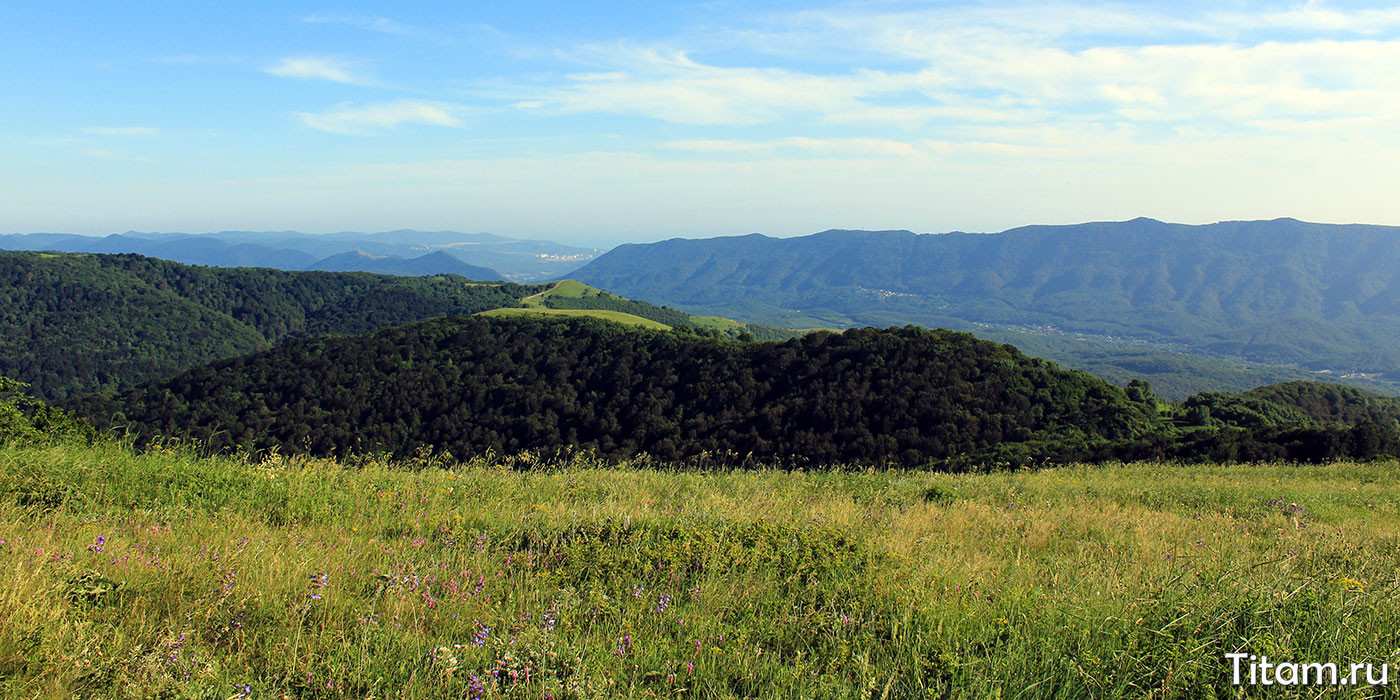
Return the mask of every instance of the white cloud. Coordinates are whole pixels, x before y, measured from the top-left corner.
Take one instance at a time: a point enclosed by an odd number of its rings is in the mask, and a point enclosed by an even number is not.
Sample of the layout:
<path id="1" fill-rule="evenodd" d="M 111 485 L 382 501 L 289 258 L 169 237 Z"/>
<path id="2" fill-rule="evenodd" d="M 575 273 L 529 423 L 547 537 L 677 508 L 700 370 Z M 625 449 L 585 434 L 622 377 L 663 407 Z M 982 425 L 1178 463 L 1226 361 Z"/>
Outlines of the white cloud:
<path id="1" fill-rule="evenodd" d="M 1340 10 L 1331 9 L 1314 0 L 1303 5 L 1285 10 L 1251 14 L 1241 13 L 1218 13 L 1211 15 L 1211 22 L 1244 29 L 1287 29 L 1317 32 L 1348 33 L 1363 35 L 1377 35 L 1400 27 L 1400 8 Z"/>
<path id="2" fill-rule="evenodd" d="M 454 127 L 459 126 L 460 122 L 456 115 L 464 110 L 460 106 L 441 103 L 416 100 L 401 100 L 363 105 L 342 104 L 324 112 L 314 113 L 298 112 L 294 115 L 310 128 L 337 134 L 358 134 L 378 130 L 392 129 L 402 124 L 415 124 Z"/>
<path id="3" fill-rule="evenodd" d="M 304 57 L 285 57 L 277 63 L 264 69 L 266 73 L 283 78 L 324 80 L 353 85 L 371 85 L 374 81 L 355 72 L 352 65 L 343 59 L 331 57 Z"/>
<path id="4" fill-rule="evenodd" d="M 157 129 L 151 127 L 133 126 L 115 127 L 117 126 L 94 126 L 81 129 L 82 133 L 104 136 L 114 136 L 137 137 L 155 136 L 159 133 Z"/>
<path id="5" fill-rule="evenodd" d="M 696 59 L 683 50 L 589 45 L 568 55 L 599 70 L 568 75 L 558 84 L 505 94 L 517 109 L 557 114 L 586 113 L 629 115 L 694 126 L 798 124 L 869 128 L 871 136 L 883 136 L 880 126 L 951 139 L 961 130 L 999 124 L 1138 124 L 1163 126 L 1168 136 L 1176 126 L 1199 126 L 1250 131 L 1309 121 L 1324 123 L 1380 117 L 1367 126 L 1382 134 L 1385 119 L 1400 120 L 1400 40 L 1306 34 L 1245 42 L 1223 39 L 1246 29 L 1293 22 L 1364 34 L 1368 27 L 1396 26 L 1398 10 L 1340 11 L 1314 3 L 1286 12 L 1181 17 L 1118 7 L 1082 7 L 1061 4 L 992 9 L 974 7 L 883 13 L 867 9 L 792 13 L 774 21 L 779 30 L 738 32 L 748 47 L 782 47 L 784 58 L 832 46 L 864 56 L 864 66 L 831 73 L 800 70 L 763 59 L 725 65 Z"/>

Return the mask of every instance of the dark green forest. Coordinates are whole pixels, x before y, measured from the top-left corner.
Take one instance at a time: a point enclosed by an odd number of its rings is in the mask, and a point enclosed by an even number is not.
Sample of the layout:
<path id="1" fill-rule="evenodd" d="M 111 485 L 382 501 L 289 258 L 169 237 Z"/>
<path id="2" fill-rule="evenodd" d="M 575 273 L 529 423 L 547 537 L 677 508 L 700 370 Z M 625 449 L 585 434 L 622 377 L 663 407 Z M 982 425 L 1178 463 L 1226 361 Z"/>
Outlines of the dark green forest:
<path id="1" fill-rule="evenodd" d="M 88 396 L 65 406 L 103 428 L 131 432 L 142 442 L 164 437 L 191 439 L 214 450 L 268 450 L 334 456 L 381 453 L 405 458 L 427 449 L 461 458 L 486 453 L 592 451 L 610 461 L 645 455 L 670 463 L 821 465 L 887 465 L 958 469 L 1151 459 L 1186 461 L 1324 460 L 1400 454 L 1400 425 L 1379 410 L 1388 399 L 1342 387 L 1284 384 L 1253 394 L 1201 393 L 1177 405 L 1159 400 L 1148 383 L 1135 379 L 1125 389 L 967 334 L 913 327 L 820 332 L 782 342 L 735 342 L 683 331 L 651 331 L 598 320 L 449 317 L 354 337 L 330 336 L 293 340 L 275 349 L 219 362 L 112 396 Z M 1320 396 L 1334 396 L 1329 409 L 1299 408 Z"/>
<path id="2" fill-rule="evenodd" d="M 107 399 L 93 396 L 70 405 L 102 426 L 129 428 L 145 439 L 160 435 L 194 438 L 217 450 L 241 448 L 333 455 L 384 451 L 402 456 L 430 447 L 458 456 L 569 448 L 592 450 L 609 459 L 645 454 L 664 460 L 688 460 L 713 455 L 797 464 L 892 463 L 911 466 L 1029 440 L 1076 444 L 1135 438 L 1153 430 L 1152 406 L 1103 381 L 961 333 L 914 328 L 818 333 L 780 343 L 742 343 L 671 332 L 641 330 L 592 319 L 550 320 L 456 317 L 410 325 L 356 338 L 327 337 L 295 340 L 273 350 L 220 362 Z"/>
<path id="3" fill-rule="evenodd" d="M 509 284 L 477 284 L 456 276 L 406 278 L 363 273 L 287 272 L 265 268 L 218 268 L 191 266 L 135 255 L 63 254 L 12 252 L 0 254 L 0 374 L 28 383 L 33 395 L 52 400 L 129 386 L 216 360 L 266 349 L 289 338 L 329 334 L 355 334 L 449 314 L 471 313 L 518 304 L 519 299 L 544 287 Z"/>
<path id="4" fill-rule="evenodd" d="M 1260 387 L 1244 393 L 1248 396 L 1291 407 L 1321 424 L 1335 423 L 1352 424 L 1371 422 L 1384 426 L 1395 426 L 1400 423 L 1400 398 L 1379 395 L 1355 388 L 1324 383 L 1295 381 Z"/>

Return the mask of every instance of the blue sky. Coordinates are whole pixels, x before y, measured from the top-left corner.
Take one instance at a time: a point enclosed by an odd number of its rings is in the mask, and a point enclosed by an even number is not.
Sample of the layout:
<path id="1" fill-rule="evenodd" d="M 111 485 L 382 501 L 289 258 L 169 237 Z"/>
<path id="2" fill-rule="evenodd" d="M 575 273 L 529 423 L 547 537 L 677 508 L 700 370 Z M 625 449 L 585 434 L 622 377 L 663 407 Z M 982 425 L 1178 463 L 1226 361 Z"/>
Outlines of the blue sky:
<path id="1" fill-rule="evenodd" d="M 0 38 L 0 231 L 100 233 L 123 231 L 455 229 L 598 244 L 757 232 L 790 236 L 834 227 L 993 231 L 1024 224 L 1151 217 L 1191 223 L 1286 216 L 1322 221 L 1400 224 L 1400 7 L 1378 3 L 1227 2 L 1209 3 L 737 3 L 287 3 L 31 3 L 11 9 Z"/>

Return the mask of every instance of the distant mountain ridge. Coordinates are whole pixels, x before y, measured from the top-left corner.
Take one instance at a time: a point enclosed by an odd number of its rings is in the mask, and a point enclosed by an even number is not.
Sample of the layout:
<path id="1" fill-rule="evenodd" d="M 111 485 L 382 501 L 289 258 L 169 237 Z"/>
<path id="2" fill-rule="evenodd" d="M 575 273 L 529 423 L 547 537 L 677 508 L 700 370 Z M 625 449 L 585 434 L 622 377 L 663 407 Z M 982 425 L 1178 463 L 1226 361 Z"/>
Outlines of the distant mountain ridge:
<path id="1" fill-rule="evenodd" d="M 572 273 L 579 280 L 633 298 L 757 322 L 780 323 L 804 316 L 810 325 L 885 325 L 908 322 L 974 330 L 979 326 L 1090 335 L 1120 342 L 1144 342 L 1186 351 L 1349 372 L 1385 373 L 1400 367 L 1400 227 L 1314 224 L 1291 219 L 1225 222 L 1195 227 L 1140 218 L 1133 221 L 1021 227 L 997 234 L 917 234 L 907 231 L 828 231 L 796 238 L 772 238 L 760 235 L 622 245 Z"/>
<path id="2" fill-rule="evenodd" d="M 441 274 L 454 274 L 480 281 L 500 281 L 501 274 L 488 268 L 468 264 L 441 250 L 411 259 L 396 256 L 374 255 L 357 250 L 331 256 L 306 267 L 307 271 L 359 271 L 404 276 L 419 276 Z"/>
<path id="3" fill-rule="evenodd" d="M 419 231 L 406 229 L 376 233 L 344 232 L 328 234 L 308 234 L 292 231 L 269 232 L 227 231 L 206 234 L 129 232 L 100 237 L 53 233 L 0 235 L 0 249 L 15 250 L 108 253 L 133 253 L 190 264 L 230 267 L 267 267 L 292 271 L 312 269 L 343 269 L 347 259 L 327 260 L 348 253 L 360 252 L 366 255 L 417 260 L 432 255 L 418 264 L 400 267 L 414 272 L 390 272 L 386 274 L 459 274 L 480 279 L 509 279 L 513 281 L 531 281 L 560 278 L 603 251 L 543 241 L 509 238 L 486 233 L 465 233 L 449 231 Z M 367 265 L 354 271 L 381 271 L 384 265 L 366 257 L 355 259 Z M 466 275 L 458 263 L 489 271 Z"/>

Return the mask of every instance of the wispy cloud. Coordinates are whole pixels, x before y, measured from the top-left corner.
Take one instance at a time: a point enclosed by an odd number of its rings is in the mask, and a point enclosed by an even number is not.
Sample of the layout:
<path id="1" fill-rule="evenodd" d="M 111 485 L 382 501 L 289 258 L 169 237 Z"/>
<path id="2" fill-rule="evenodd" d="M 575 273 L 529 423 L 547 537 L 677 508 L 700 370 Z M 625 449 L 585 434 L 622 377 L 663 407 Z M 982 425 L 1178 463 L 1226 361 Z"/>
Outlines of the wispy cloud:
<path id="1" fill-rule="evenodd" d="M 914 156 L 931 155 L 921 144 L 881 138 L 832 138 L 788 137 L 769 141 L 751 141 L 716 139 L 691 139 L 671 141 L 660 145 L 665 149 L 711 153 L 749 153 L 791 151 L 804 152 L 822 156 Z"/>
<path id="2" fill-rule="evenodd" d="M 1347 33 L 1368 36 L 1373 36 L 1400 28 L 1400 8 L 1333 9 L 1316 0 L 1285 10 L 1255 13 L 1219 12 L 1209 15 L 1212 23 L 1243 29 L 1286 29 L 1316 32 Z"/>
<path id="3" fill-rule="evenodd" d="M 342 104 L 324 112 L 314 113 L 296 112 L 295 116 L 307 127 L 336 134 L 361 134 L 376 131 L 392 129 L 405 124 L 458 127 L 461 123 L 457 115 L 465 111 L 461 106 L 443 103 L 417 100 L 401 100 L 362 105 Z"/>
<path id="4" fill-rule="evenodd" d="M 423 43 L 441 45 L 451 45 L 465 33 L 476 39 L 484 37 L 494 40 L 504 39 L 506 34 L 493 26 L 482 23 L 464 23 L 438 27 L 406 24 L 383 16 L 364 14 L 317 13 L 305 16 L 300 20 L 306 24 L 337 25 Z"/>
<path id="5" fill-rule="evenodd" d="M 151 127 L 137 126 L 94 126 L 81 128 L 81 131 L 87 134 L 105 136 L 142 137 L 155 136 L 160 132 L 156 129 Z"/>
<path id="6" fill-rule="evenodd" d="M 283 78 L 324 80 L 351 85 L 372 85 L 375 81 L 356 72 L 354 66 L 349 62 L 343 59 L 332 57 L 300 56 L 302 57 L 285 57 L 275 64 L 264 69 L 266 73 Z"/>
<path id="7" fill-rule="evenodd" d="M 316 24 L 341 24 L 365 30 L 394 35 L 405 36 L 417 33 L 416 29 L 381 16 L 365 15 L 330 14 L 313 14 L 302 18 L 302 22 Z"/>
<path id="8" fill-rule="evenodd" d="M 768 67 L 720 67 L 697 62 L 683 52 L 664 53 L 656 50 L 617 47 L 609 52 L 618 70 L 569 74 L 565 84 L 532 92 L 514 104 L 521 109 L 558 113 L 603 112 L 644 116 L 682 124 L 705 125 L 766 123 L 792 113 L 833 114 L 859 107 L 859 98 L 877 95 L 891 88 L 891 76 L 871 71 L 845 76 L 826 76 Z M 907 87 L 910 78 L 903 76 L 894 80 Z"/>

